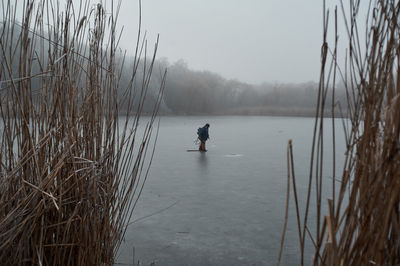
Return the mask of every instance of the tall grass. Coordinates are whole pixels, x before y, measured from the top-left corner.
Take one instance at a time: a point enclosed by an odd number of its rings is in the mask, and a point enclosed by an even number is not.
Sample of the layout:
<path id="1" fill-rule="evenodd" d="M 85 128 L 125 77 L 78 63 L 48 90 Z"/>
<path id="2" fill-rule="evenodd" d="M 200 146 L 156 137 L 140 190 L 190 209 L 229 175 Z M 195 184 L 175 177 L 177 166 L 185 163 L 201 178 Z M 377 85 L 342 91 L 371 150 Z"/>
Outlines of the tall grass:
<path id="1" fill-rule="evenodd" d="M 288 198 L 290 191 L 290 184 L 294 184 L 293 188 L 297 217 L 302 266 L 305 262 L 305 243 L 308 238 L 313 244 L 315 253 L 312 265 L 400 265 L 400 259 L 400 69 L 399 64 L 400 60 L 400 1 L 379 0 L 366 2 L 358 1 L 340 2 L 339 8 L 343 16 L 347 31 L 343 34 L 349 38 L 345 66 L 340 66 L 338 62 L 338 12 L 335 8 L 334 16 L 335 42 L 330 48 L 327 41 L 329 11 L 324 12 L 324 36 L 321 55 L 322 63 L 317 110 L 313 137 L 307 201 L 304 215 L 300 213 L 293 165 L 292 142 L 288 146 Z M 324 124 L 327 123 L 322 114 L 331 110 L 334 118 L 334 109 L 340 108 L 333 102 L 326 102 L 327 93 L 334 94 L 336 85 L 340 80 L 345 84 L 347 92 L 348 112 L 349 120 L 343 120 L 344 131 L 346 140 L 346 150 L 343 170 L 339 173 L 335 172 L 336 164 L 335 143 L 324 143 Z M 333 168 L 330 180 L 323 174 L 324 162 L 324 145 L 333 145 Z M 368 14 L 365 22 L 366 28 L 360 28 L 360 23 L 359 10 L 361 5 L 369 5 Z M 330 195 L 323 194 L 323 188 L 328 181 L 331 189 Z M 321 206 L 327 201 L 328 213 L 323 213 Z M 335 140 L 335 120 L 332 118 L 332 135 Z M 365 32 L 365 43 L 359 41 Z M 316 228 L 309 226 L 312 218 Z M 316 213 L 315 218 L 310 213 Z M 311 203 L 313 197 L 316 201 Z"/>
<path id="2" fill-rule="evenodd" d="M 130 84 L 125 88 L 120 87 L 119 80 L 124 64 L 123 55 L 117 61 L 119 35 L 116 24 L 120 5 L 110 1 L 108 10 L 101 4 L 92 5 L 87 1 L 81 1 L 79 6 L 74 6 L 72 1 L 66 1 L 65 6 L 55 1 L 42 0 L 32 1 L 1 1 L 0 7 L 2 19 L 0 27 L 1 134 L 0 153 L 0 265 L 113 265 L 115 256 L 147 175 L 153 149 L 151 145 L 155 119 L 165 83 L 165 72 L 160 86 L 157 104 L 144 126 L 143 134 L 138 132 L 143 106 L 149 87 L 158 41 L 149 60 L 147 53 L 147 44 L 139 28 Z M 125 123 L 119 122 L 121 105 L 127 113 Z M 136 75 L 139 65 L 143 67 L 142 76 Z M 124 94 L 122 101 L 117 95 L 123 88 Z"/>

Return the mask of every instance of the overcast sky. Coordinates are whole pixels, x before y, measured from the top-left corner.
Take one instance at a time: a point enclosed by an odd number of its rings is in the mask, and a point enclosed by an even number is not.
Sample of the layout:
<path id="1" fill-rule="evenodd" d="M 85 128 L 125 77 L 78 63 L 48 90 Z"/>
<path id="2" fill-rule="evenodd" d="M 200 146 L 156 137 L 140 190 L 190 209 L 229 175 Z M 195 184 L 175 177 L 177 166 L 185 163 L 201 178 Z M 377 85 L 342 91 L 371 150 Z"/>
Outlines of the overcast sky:
<path id="1" fill-rule="evenodd" d="M 295 83 L 311 81 L 319 81 L 320 55 L 322 40 L 322 30 L 323 0 L 309 0 L 305 1 L 291 0 L 142 0 L 142 30 L 147 32 L 149 42 L 154 44 L 157 34 L 160 34 L 160 44 L 157 58 L 166 57 L 171 64 L 182 59 L 194 70 L 208 70 L 219 74 L 228 79 L 235 79 L 254 84 L 265 82 L 286 82 Z M 139 5 L 139 0 L 123 0 L 118 20 L 119 27 L 124 29 L 120 45 L 132 55 L 135 48 L 138 27 Z M 333 7 L 338 4 L 340 0 L 327 0 L 327 6 L 333 14 Z M 330 29 L 333 38 L 333 20 L 331 17 Z M 345 32 L 342 28 L 340 32 L 340 38 L 345 37 Z M 77 8 L 81 0 L 73 0 Z M 65 0 L 60 0 L 61 6 L 65 5 Z M 105 0 L 92 0 L 92 3 L 97 2 Z M 110 0 L 106 0 L 107 4 L 109 9 Z M 365 5 L 370 1 L 365 1 Z"/>
<path id="2" fill-rule="evenodd" d="M 142 16 L 143 30 L 146 30 L 150 41 L 154 41 L 158 32 L 160 36 L 160 45 L 158 57 L 166 57 L 172 63 L 180 59 L 186 61 L 190 68 L 198 70 L 210 70 L 230 79 L 236 79 L 251 83 L 272 82 L 298 82 L 315 81 L 319 79 L 320 59 L 320 49 L 322 41 L 322 1 L 276 0 L 167 0 L 142 0 Z M 137 29 L 138 1 L 123 0 L 118 24 L 125 26 L 124 33 L 121 46 L 133 52 Z"/>

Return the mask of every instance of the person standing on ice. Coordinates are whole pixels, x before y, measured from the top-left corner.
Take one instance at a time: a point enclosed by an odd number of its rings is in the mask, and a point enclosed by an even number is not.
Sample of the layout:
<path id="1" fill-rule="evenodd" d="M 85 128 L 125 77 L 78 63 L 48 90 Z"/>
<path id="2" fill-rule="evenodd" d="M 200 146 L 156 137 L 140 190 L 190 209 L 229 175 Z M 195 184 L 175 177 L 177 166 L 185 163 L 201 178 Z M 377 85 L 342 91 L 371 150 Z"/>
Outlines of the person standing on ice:
<path id="1" fill-rule="evenodd" d="M 208 123 L 203 127 L 198 129 L 197 134 L 198 134 L 198 138 L 200 141 L 199 151 L 206 151 L 205 144 L 208 139 L 209 139 L 209 135 L 208 130 L 210 126 Z"/>

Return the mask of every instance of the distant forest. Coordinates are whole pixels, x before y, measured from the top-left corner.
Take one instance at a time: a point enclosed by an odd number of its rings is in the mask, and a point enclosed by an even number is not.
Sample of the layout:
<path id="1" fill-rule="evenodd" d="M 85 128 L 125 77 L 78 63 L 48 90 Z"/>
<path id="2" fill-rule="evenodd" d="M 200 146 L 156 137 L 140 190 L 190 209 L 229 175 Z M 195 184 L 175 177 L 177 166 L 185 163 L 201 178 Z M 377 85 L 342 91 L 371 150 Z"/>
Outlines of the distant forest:
<path id="1" fill-rule="evenodd" d="M 167 80 L 162 105 L 160 110 L 162 114 L 195 115 L 209 114 L 214 115 L 270 115 L 293 116 L 314 116 L 316 110 L 316 106 L 318 94 L 318 83 L 314 82 L 298 83 L 264 83 L 257 85 L 250 84 L 235 80 L 229 80 L 215 73 L 208 71 L 198 71 L 190 69 L 187 64 L 182 60 L 170 64 L 167 59 L 161 59 L 156 62 L 156 69 L 168 69 Z M 345 115 L 346 105 L 346 91 L 342 88 L 336 90 L 335 103 L 335 116 Z M 161 76 L 156 72 L 154 78 L 154 86 L 156 89 Z M 326 105 L 332 106 L 332 97 L 328 96 Z M 339 105 L 342 109 L 343 115 L 339 111 Z M 326 113 L 327 117 L 331 114 Z"/>
<path id="2" fill-rule="evenodd" d="M 294 84 L 290 83 L 264 83 L 256 85 L 246 83 L 236 80 L 227 79 L 213 72 L 192 70 L 185 61 L 181 60 L 171 63 L 165 58 L 155 60 L 152 77 L 150 81 L 150 89 L 143 109 L 145 113 L 151 112 L 156 102 L 158 90 L 160 86 L 164 69 L 168 70 L 165 88 L 159 112 L 163 115 L 271 115 L 294 116 L 313 116 L 315 112 L 318 93 L 318 83 L 310 81 L 310 82 Z M 127 108 L 122 104 L 126 91 L 130 84 L 134 58 L 128 57 L 123 57 L 121 53 L 115 60 L 120 63 L 124 62 L 124 66 L 121 70 L 119 85 L 120 89 L 121 109 Z M 44 71 L 34 60 L 31 72 L 26 74 L 35 78 L 29 79 L 33 91 L 40 91 L 42 75 L 38 75 Z M 346 113 L 346 95 L 344 89 L 336 89 L 335 104 L 341 107 L 344 114 Z M 139 64 L 136 77 L 142 77 L 143 71 L 148 71 L 149 58 L 144 65 L 143 58 Z M 18 59 L 19 55 L 13 54 L 12 73 L 19 73 Z M 143 81 L 135 79 L 132 86 L 137 89 Z M 81 81 L 76 83 L 81 87 L 85 86 L 85 78 L 81 76 Z M 0 89 L 4 91 L 10 83 L 2 82 Z M 336 108 L 335 116 L 340 116 L 339 108 Z M 328 96 L 327 103 L 330 107 L 332 99 Z M 0 77 L 3 82 L 11 77 Z M 19 38 L 17 31 L 13 38 Z M 12 79 L 17 79 L 22 77 L 16 76 Z M 5 69 L 6 65 L 0 64 Z M 3 55 L 0 54 L 0 62 Z M 12 56 L 7 54 L 4 56 Z"/>

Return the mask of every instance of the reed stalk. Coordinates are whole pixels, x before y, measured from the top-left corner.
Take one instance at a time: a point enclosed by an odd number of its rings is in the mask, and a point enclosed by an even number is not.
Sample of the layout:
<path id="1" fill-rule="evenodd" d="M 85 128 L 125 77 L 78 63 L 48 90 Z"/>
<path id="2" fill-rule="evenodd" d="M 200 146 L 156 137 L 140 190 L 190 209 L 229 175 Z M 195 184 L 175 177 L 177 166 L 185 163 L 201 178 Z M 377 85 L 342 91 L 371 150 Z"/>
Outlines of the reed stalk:
<path id="1" fill-rule="evenodd" d="M 332 47 L 328 45 L 327 39 L 329 11 L 324 8 L 322 58 L 318 103 L 316 114 L 311 157 L 307 199 L 299 236 L 301 258 L 299 264 L 307 264 L 305 256 L 305 241 L 310 238 L 314 246 L 314 254 L 313 265 L 400 265 L 400 259 L 400 69 L 399 65 L 400 53 L 400 2 L 387 0 L 368 1 L 370 2 L 349 1 L 347 8 L 341 0 L 340 7 L 346 28 L 348 41 L 346 60 L 344 67 L 338 64 L 338 13 L 336 8 L 334 14 L 335 35 Z M 324 162 L 324 123 L 327 122 L 322 113 L 330 111 L 334 118 L 334 109 L 341 108 L 334 102 L 330 103 L 331 111 L 325 99 L 329 91 L 334 99 L 335 87 L 338 82 L 343 82 L 347 91 L 348 114 L 343 121 L 346 149 L 343 169 L 339 175 L 336 170 L 335 120 L 331 119 L 333 142 L 326 144 L 333 147 L 331 180 L 323 173 Z M 361 29 L 359 12 L 361 4 L 370 4 L 365 24 L 366 29 Z M 323 186 L 330 181 L 331 195 L 324 194 Z M 288 174 L 292 176 L 295 185 L 293 167 L 288 164 Z M 328 213 L 323 213 L 321 206 L 327 201 Z M 360 41 L 362 32 L 365 32 L 365 43 Z M 311 218 L 315 227 L 310 226 Z M 296 207 L 296 214 L 301 215 Z M 315 202 L 310 202 L 313 197 Z"/>
<path id="2" fill-rule="evenodd" d="M 139 29 L 134 61 L 128 86 L 124 89 L 119 82 L 123 68 L 124 56 L 118 52 L 117 16 L 121 5 L 110 1 L 110 11 L 101 4 L 92 5 L 89 1 L 81 1 L 77 7 L 70 1 L 66 1 L 65 10 L 58 2 L 45 0 L 31 1 L 1 1 L 0 48 L 0 115 L 1 119 L 0 168 L 0 265 L 112 265 L 133 210 L 147 177 L 154 149 L 152 138 L 155 128 L 155 121 L 165 83 L 165 72 L 158 90 L 158 102 L 142 127 L 142 113 L 152 74 L 158 41 L 150 58 L 147 54 L 147 44 Z M 123 101 L 118 95 L 124 90 Z"/>

